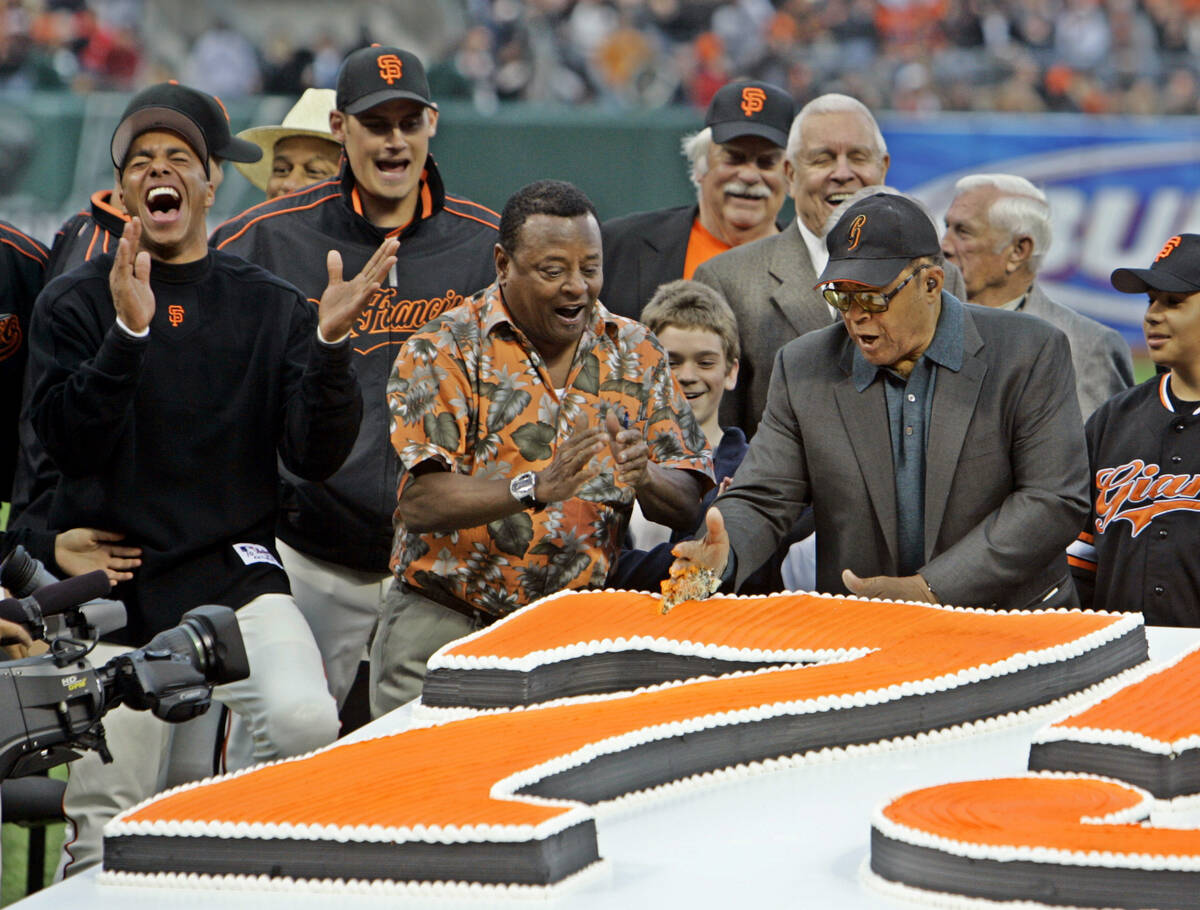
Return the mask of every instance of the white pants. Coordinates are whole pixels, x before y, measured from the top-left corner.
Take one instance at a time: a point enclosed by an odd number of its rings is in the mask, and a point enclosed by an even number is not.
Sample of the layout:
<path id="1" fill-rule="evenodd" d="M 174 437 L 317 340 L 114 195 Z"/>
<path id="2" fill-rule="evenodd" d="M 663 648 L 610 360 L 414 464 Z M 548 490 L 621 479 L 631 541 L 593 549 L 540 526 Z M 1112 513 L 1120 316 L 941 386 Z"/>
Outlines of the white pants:
<path id="1" fill-rule="evenodd" d="M 365 658 L 367 646 L 380 615 L 387 592 L 392 583 L 392 576 L 359 571 L 308 556 L 277 539 L 276 544 L 289 580 L 296 603 L 312 631 L 324 663 L 329 690 L 342 708 L 353 684 L 360 661 Z"/>
<path id="2" fill-rule="evenodd" d="M 319 653 L 311 633 L 290 594 L 262 594 L 239 609 L 237 616 L 251 670 L 248 679 L 214 688 L 213 697 L 245 720 L 253 741 L 253 760 L 258 763 L 310 752 L 335 740 L 338 730 L 337 707 L 326 686 Z M 94 751 L 71 763 L 63 810 L 74 829 L 64 848 L 63 874 L 74 874 L 100 861 L 103 826 L 114 816 L 166 788 L 211 774 L 217 711 L 215 705 L 205 715 L 183 724 L 168 724 L 147 711 L 136 711 L 122 705 L 106 714 L 103 721 L 113 762 L 105 765 Z M 128 649 L 101 643 L 88 657 L 95 667 Z"/>

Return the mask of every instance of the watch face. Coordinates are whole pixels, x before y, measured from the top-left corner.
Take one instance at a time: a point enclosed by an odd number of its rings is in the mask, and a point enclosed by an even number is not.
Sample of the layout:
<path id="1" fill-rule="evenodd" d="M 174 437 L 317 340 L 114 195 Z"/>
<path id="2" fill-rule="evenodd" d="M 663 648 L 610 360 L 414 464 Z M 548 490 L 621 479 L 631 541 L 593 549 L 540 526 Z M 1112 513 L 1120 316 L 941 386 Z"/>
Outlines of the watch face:
<path id="1" fill-rule="evenodd" d="M 513 479 L 510 483 L 510 492 L 516 499 L 525 505 L 530 506 L 535 504 L 534 496 L 535 480 L 532 472 L 526 472 Z"/>

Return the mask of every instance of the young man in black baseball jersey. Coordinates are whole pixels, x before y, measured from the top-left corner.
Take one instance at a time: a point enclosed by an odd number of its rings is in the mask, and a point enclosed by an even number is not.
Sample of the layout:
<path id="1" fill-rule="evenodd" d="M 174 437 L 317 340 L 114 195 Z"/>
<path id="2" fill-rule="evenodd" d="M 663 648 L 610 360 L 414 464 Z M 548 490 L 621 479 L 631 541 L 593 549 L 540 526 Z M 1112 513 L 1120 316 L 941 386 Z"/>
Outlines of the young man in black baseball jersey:
<path id="1" fill-rule="evenodd" d="M 1147 625 L 1200 626 L 1200 450 L 1200 234 L 1182 234 L 1169 238 L 1149 269 L 1119 268 L 1112 273 L 1111 282 L 1118 291 L 1149 297 L 1143 327 L 1149 358 L 1166 371 L 1106 401 L 1086 424 L 1092 485 L 1092 512 L 1087 525 L 1068 553 L 1083 605 L 1100 610 L 1144 612 Z"/>
<path id="2" fill-rule="evenodd" d="M 340 250 L 349 272 L 359 267 L 386 236 L 400 240 L 397 264 L 351 330 L 352 357 L 362 386 L 364 415 L 357 442 L 341 470 L 321 483 L 284 473 L 283 510 L 276 535 L 297 602 L 309 621 L 322 652 L 331 692 L 343 703 L 392 578 L 388 570 L 399 469 L 389 441 L 390 419 L 385 398 L 388 377 L 399 347 L 413 331 L 494 280 L 493 248 L 497 238 L 498 215 L 486 208 L 447 193 L 429 147 L 437 129 L 439 115 L 418 57 L 399 48 L 372 46 L 354 51 L 344 60 L 337 79 L 336 109 L 329 115 L 332 134 L 343 146 L 345 160 L 338 178 L 256 206 L 217 228 L 210 242 L 219 249 L 239 255 L 280 275 L 311 297 L 318 296 L 325 280 L 320 265 L 327 248 Z"/>
<path id="3" fill-rule="evenodd" d="M 141 565 L 112 594 L 127 607 L 128 624 L 92 654 L 100 662 L 127 646 L 140 646 L 196 605 L 215 603 L 235 607 L 251 668 L 249 679 L 219 687 L 213 695 L 246 721 L 256 762 L 286 757 L 328 744 L 337 734 L 336 706 L 326 690 L 318 650 L 294 602 L 274 545 L 279 461 L 312 480 L 332 474 L 346 457 L 357 433 L 361 395 L 351 367 L 349 328 L 393 261 L 394 239 L 382 244 L 357 277 L 344 281 L 338 254 L 327 255 L 327 284 L 315 308 L 292 285 L 237 257 L 208 248 L 206 218 L 213 196 L 204 101 L 184 86 L 162 83 L 136 94 L 113 134 L 111 152 L 129 219 L 113 255 L 100 256 L 46 286 L 36 303 L 31 344 L 31 424 L 62 474 L 48 516 L 52 528 L 85 525 L 114 529 L 141 550 Z M 75 825 L 76 842 L 68 847 L 77 867 L 98 860 L 101 829 L 109 817 L 165 787 L 183 735 L 147 713 L 118 708 L 105 717 L 112 764 L 89 752 L 73 766 L 63 806 Z"/>

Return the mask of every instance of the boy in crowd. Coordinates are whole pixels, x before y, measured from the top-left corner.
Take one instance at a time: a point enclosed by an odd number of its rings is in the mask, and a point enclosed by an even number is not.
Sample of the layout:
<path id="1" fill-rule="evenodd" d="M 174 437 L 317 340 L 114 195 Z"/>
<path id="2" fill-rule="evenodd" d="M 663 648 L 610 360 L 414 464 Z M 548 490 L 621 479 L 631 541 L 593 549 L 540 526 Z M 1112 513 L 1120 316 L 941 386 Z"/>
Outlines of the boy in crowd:
<path id="1" fill-rule="evenodd" d="M 1195 545 L 1200 529 L 1200 234 L 1182 234 L 1169 238 L 1149 269 L 1119 268 L 1112 273 L 1111 283 L 1119 292 L 1148 295 L 1143 327 L 1149 357 L 1164 372 L 1107 400 L 1085 424 L 1090 466 L 1092 510 L 1086 527 L 1069 550 L 1069 559 L 1083 606 L 1100 610 L 1143 611 L 1147 625 L 1200 626 L 1200 549 Z"/>
<path id="2" fill-rule="evenodd" d="M 714 477 L 718 485 L 707 493 L 702 503 L 705 511 L 718 494 L 727 487 L 749 446 L 742 430 L 735 426 L 722 429 L 717 417 L 722 397 L 737 385 L 740 349 L 736 317 L 720 292 L 695 280 L 680 279 L 661 285 L 642 313 L 641 319 L 655 335 L 667 352 L 670 366 L 713 453 Z M 644 550 L 624 550 L 607 581 L 607 587 L 657 591 L 672 562 L 671 548 L 674 542 L 690 535 L 675 533 L 669 542 Z M 797 538 L 794 533 L 752 579 L 741 589 L 741 593 L 764 593 L 782 590 L 778 563 L 788 544 Z M 808 525 L 805 535 L 812 529 L 807 516 L 797 525 Z"/>

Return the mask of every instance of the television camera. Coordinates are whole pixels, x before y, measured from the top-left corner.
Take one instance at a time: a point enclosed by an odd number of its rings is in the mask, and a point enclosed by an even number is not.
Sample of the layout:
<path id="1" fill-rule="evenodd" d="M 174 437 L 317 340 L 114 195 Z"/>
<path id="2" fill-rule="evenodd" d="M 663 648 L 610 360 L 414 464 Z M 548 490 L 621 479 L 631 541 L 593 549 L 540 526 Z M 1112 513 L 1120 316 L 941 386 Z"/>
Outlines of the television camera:
<path id="1" fill-rule="evenodd" d="M 137 710 L 149 710 L 166 722 L 183 722 L 204 713 L 210 705 L 213 686 L 245 679 L 249 674 L 248 661 L 234 611 L 225 606 L 203 605 L 186 612 L 178 625 L 157 634 L 146 646 L 118 655 L 100 667 L 93 667 L 86 658 L 99 636 L 123 627 L 126 620 L 124 604 L 101 598 L 110 589 L 106 574 L 99 570 L 60 582 L 20 546 L 0 566 L 0 583 L 15 596 L 0 600 L 0 617 L 24 626 L 33 638 L 47 640 L 50 649 L 45 654 L 0 662 L 0 780 L 30 774 L 80 757 L 82 750 L 95 749 L 106 763 L 112 760 L 107 748 L 101 717 L 120 703 Z"/>

